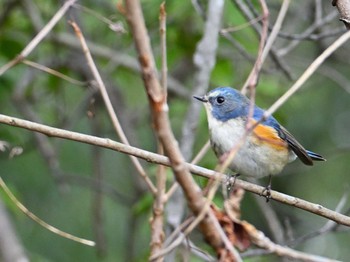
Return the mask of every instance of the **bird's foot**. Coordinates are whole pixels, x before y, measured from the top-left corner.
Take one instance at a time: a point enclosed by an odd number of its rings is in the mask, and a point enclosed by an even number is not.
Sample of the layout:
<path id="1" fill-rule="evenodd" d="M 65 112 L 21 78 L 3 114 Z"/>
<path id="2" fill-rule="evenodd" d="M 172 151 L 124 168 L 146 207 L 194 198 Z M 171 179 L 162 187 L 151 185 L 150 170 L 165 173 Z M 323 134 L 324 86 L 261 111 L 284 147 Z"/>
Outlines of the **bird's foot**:
<path id="1" fill-rule="evenodd" d="M 262 190 L 261 195 L 261 196 L 265 196 L 266 200 L 266 203 L 267 201 L 268 203 L 271 198 L 271 186 L 270 184 L 268 185 Z"/>
<path id="2" fill-rule="evenodd" d="M 263 197 L 264 195 L 266 199 L 266 203 L 267 201 L 268 203 L 271 198 L 271 189 L 272 177 L 270 174 L 269 178 L 269 182 L 268 185 L 264 188 L 261 194 Z"/>
<path id="3" fill-rule="evenodd" d="M 235 174 L 233 175 L 229 175 L 227 176 L 226 185 L 227 191 L 230 192 L 234 186 L 236 182 L 236 180 L 239 175 L 240 174 Z"/>

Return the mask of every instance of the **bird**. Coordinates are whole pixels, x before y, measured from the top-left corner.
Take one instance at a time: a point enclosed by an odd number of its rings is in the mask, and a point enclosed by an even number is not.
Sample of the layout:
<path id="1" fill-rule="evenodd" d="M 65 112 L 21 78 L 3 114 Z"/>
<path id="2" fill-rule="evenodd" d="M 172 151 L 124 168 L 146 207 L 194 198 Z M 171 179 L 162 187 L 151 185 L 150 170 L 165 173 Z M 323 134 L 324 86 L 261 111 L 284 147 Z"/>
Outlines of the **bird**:
<path id="1" fill-rule="evenodd" d="M 250 100 L 236 89 L 229 87 L 219 87 L 209 91 L 205 96 L 194 96 L 194 98 L 204 103 L 206 111 L 210 138 L 211 147 L 216 155 L 220 160 L 229 154 L 234 147 L 242 140 L 245 134 L 247 135 L 243 144 L 238 149 L 228 167 L 238 175 L 242 175 L 248 177 L 261 178 L 269 175 L 269 183 L 262 193 L 266 192 L 265 197 L 268 202 L 271 195 L 271 180 L 272 176 L 279 174 L 287 164 L 298 158 L 306 165 L 313 165 L 313 161 L 325 161 L 326 159 L 319 154 L 313 152 L 305 149 L 273 116 L 264 117 L 265 110 L 255 105 L 250 114 Z M 246 133 L 249 119 L 249 124 L 254 127 L 250 133 Z"/>

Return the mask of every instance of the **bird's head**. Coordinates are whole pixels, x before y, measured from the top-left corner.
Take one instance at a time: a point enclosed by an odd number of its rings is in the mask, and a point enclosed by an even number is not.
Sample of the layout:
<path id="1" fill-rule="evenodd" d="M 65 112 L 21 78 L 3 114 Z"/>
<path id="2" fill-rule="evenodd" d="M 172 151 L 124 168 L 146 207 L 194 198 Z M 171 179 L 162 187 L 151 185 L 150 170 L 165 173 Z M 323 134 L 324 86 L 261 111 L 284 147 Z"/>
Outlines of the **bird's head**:
<path id="1" fill-rule="evenodd" d="M 212 116 L 218 120 L 225 122 L 230 119 L 238 117 L 247 115 L 247 111 L 249 107 L 249 102 L 248 98 L 241 94 L 238 90 L 228 87 L 219 87 L 212 90 L 204 96 L 200 97 L 201 96 L 193 96 L 198 100 L 204 103 L 208 116 Z"/>

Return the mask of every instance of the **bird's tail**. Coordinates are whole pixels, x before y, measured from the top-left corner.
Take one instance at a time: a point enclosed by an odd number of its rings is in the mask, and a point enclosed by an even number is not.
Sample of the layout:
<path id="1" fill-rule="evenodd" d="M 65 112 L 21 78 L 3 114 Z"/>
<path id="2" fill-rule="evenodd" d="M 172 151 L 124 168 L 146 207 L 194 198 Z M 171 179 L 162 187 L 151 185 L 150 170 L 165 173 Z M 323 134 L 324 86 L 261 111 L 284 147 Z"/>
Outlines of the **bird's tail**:
<path id="1" fill-rule="evenodd" d="M 326 161 L 326 159 L 320 155 L 311 151 L 307 150 L 306 149 L 307 154 L 311 157 L 312 160 L 319 161 Z"/>

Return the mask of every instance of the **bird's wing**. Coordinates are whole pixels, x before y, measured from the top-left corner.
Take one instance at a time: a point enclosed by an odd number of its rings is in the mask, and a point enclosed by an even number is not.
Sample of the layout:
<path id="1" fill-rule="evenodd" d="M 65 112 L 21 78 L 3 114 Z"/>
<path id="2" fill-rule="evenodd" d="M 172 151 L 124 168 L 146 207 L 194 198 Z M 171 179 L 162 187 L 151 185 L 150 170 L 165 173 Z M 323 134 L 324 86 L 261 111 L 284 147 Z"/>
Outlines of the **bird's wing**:
<path id="1" fill-rule="evenodd" d="M 309 165 L 313 165 L 313 163 L 312 159 L 309 155 L 307 151 L 305 149 L 293 136 L 293 135 L 288 132 L 284 127 L 280 126 L 279 132 L 279 136 L 288 143 L 288 144 L 293 151 L 299 158 L 304 164 Z"/>
<path id="2" fill-rule="evenodd" d="M 258 139 L 260 141 L 258 142 L 267 143 L 273 147 L 277 150 L 285 150 L 287 147 L 286 142 L 285 140 L 281 138 L 279 134 L 275 128 L 267 125 L 259 124 L 254 128 L 253 133 L 254 137 Z M 253 121 L 253 125 L 257 122 Z"/>

